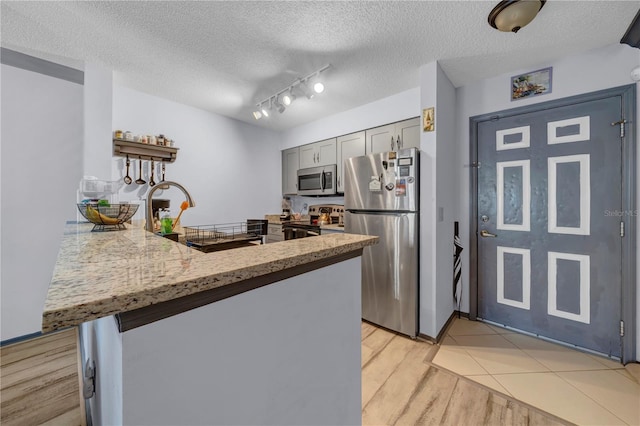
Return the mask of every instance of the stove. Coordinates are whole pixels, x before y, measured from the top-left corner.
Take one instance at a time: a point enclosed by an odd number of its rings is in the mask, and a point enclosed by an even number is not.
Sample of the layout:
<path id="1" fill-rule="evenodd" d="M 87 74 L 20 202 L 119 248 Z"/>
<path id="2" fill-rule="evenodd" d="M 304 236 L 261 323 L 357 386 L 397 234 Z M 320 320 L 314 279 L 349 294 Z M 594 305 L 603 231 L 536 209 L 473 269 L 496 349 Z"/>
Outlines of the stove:
<path id="1" fill-rule="evenodd" d="M 307 221 L 293 221 L 283 222 L 283 229 L 285 240 L 308 237 L 313 236 L 321 235 L 321 225 L 330 224 L 338 224 L 342 222 L 342 218 L 344 214 L 344 205 L 328 205 L 314 205 L 309 207 L 309 213 L 310 219 Z"/>
<path id="2" fill-rule="evenodd" d="M 309 206 L 309 212 L 311 223 L 319 223 L 320 225 L 329 224 L 339 224 L 343 222 L 342 219 L 344 215 L 344 205 L 326 204 L 319 205 L 315 205 Z M 323 222 L 321 216 L 324 214 L 329 216 L 326 219 L 326 223 L 321 223 Z"/>

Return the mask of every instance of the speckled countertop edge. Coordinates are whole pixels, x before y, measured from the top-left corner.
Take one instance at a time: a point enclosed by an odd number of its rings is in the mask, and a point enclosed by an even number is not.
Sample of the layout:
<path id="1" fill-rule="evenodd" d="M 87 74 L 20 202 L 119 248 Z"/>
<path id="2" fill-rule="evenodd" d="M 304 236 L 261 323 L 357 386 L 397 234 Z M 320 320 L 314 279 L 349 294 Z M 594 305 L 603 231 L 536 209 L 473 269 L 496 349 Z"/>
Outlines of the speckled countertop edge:
<path id="1" fill-rule="evenodd" d="M 336 233 L 314 237 L 211 253 L 203 253 L 137 228 L 110 232 L 91 232 L 91 224 L 67 224 L 43 312 L 42 331 L 47 332 L 189 295 L 315 261 L 350 252 L 377 243 L 377 237 L 351 234 Z"/>

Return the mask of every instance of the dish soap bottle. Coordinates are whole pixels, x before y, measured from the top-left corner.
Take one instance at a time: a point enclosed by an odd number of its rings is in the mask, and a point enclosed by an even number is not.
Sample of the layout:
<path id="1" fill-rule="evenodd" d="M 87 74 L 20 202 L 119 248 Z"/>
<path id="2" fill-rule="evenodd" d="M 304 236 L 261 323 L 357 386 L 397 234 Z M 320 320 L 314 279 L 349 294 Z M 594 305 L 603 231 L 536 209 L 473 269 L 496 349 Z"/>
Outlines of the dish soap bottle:
<path id="1" fill-rule="evenodd" d="M 161 233 L 164 234 L 168 234 L 172 233 L 172 220 L 169 214 L 168 210 L 163 209 L 162 211 L 161 228 Z"/>

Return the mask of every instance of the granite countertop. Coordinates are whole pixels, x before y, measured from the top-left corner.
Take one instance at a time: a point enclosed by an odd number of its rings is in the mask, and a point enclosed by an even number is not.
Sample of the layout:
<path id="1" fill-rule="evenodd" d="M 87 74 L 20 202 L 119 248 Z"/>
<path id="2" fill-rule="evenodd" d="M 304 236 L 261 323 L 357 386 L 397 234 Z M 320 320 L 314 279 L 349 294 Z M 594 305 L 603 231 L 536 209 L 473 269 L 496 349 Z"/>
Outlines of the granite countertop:
<path id="1" fill-rule="evenodd" d="M 377 243 L 378 237 L 338 233 L 210 253 L 203 253 L 139 228 L 107 232 L 91 232 L 93 225 L 86 223 L 74 224 L 66 226 L 43 312 L 42 332 L 47 332 L 166 301 L 239 282 L 244 280 L 354 251 Z"/>

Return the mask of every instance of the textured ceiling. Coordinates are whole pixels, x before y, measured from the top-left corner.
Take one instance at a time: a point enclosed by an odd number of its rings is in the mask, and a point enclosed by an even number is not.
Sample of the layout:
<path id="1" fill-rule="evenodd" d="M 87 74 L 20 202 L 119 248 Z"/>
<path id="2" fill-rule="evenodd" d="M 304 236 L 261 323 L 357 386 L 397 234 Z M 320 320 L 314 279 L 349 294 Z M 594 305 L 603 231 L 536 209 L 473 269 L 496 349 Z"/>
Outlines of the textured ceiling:
<path id="1" fill-rule="evenodd" d="M 549 0 L 533 22 L 516 34 L 498 32 L 487 24 L 487 15 L 498 1 L 424 1 L 420 2 L 302 1 L 169 1 L 21 2 L 2 0 L 1 5 L 1 42 L 4 47 L 80 68 L 85 61 L 114 69 L 114 81 L 125 86 L 272 129 L 287 129 L 418 86 L 418 70 L 421 65 L 437 60 L 456 87 L 517 69 L 539 66 L 562 56 L 618 42 L 639 9 L 637 1 L 567 1 Z M 325 74 L 327 91 L 311 100 L 298 98 L 283 114 L 272 114 L 270 118 L 255 121 L 251 113 L 256 103 L 285 88 L 297 78 L 302 77 L 329 63 L 333 66 Z"/>

